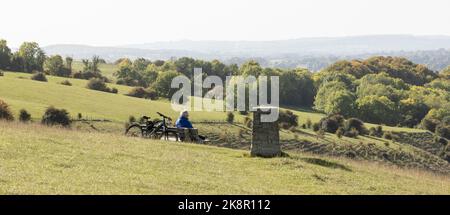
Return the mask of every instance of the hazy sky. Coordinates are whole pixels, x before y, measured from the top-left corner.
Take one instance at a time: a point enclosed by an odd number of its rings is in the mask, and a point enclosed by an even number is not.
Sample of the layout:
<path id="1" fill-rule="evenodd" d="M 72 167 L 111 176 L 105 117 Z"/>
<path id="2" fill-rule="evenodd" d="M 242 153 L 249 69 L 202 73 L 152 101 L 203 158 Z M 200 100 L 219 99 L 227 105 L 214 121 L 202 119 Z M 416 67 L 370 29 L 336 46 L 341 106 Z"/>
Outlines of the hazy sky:
<path id="1" fill-rule="evenodd" d="M 153 0 L 38 0 L 2 0 L 0 4 L 0 37 L 8 40 L 10 46 L 16 47 L 23 41 L 35 41 L 43 45 L 64 43 L 98 45 L 116 45 L 188 39 L 193 40 L 272 40 L 322 36 L 338 36 L 380 34 L 448 35 L 450 35 L 450 0 L 290 0 Z"/>

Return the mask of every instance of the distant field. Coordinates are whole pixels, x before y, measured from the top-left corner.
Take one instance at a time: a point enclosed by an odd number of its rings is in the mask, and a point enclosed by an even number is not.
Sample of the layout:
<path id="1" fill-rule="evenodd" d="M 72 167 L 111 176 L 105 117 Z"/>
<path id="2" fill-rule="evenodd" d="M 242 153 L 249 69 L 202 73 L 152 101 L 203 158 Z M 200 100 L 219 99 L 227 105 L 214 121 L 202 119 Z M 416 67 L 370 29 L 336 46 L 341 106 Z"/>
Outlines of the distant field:
<path id="1" fill-rule="evenodd" d="M 79 113 L 86 117 L 108 119 L 122 122 L 127 121 L 130 115 L 137 117 L 145 115 L 157 118 L 156 111 L 162 112 L 174 118 L 179 114 L 171 109 L 171 104 L 167 101 L 153 101 L 126 96 L 121 94 L 128 93 L 131 87 L 119 85 L 109 84 L 109 87 L 115 87 L 119 90 L 119 94 L 114 94 L 96 91 L 85 88 L 87 80 L 72 79 L 57 77 L 47 76 L 48 82 L 41 82 L 30 80 L 30 74 L 6 72 L 4 77 L 0 77 L 0 99 L 4 100 L 11 105 L 12 110 L 17 114 L 20 109 L 24 108 L 30 112 L 34 118 L 40 118 L 48 106 L 52 105 L 58 108 L 64 108 L 68 110 L 74 118 Z M 192 120 L 225 120 L 225 113 L 219 112 L 192 112 Z M 59 84 L 62 81 L 68 79 L 74 86 L 67 86 Z"/>
<path id="2" fill-rule="evenodd" d="M 0 194 L 7 194 L 450 194 L 450 181 L 448 176 L 439 176 L 425 172 L 401 169 L 368 163 L 291 153 L 291 158 L 260 159 L 248 157 L 246 151 L 190 144 L 182 144 L 130 138 L 121 135 L 96 133 L 45 127 L 34 124 L 30 125 L 0 122 Z"/>
<path id="3" fill-rule="evenodd" d="M 140 116 L 145 114 L 156 118 L 155 111 L 161 111 L 175 118 L 179 115 L 173 111 L 168 101 L 164 100 L 152 101 L 107 93 L 91 90 L 85 88 L 87 81 L 83 80 L 51 76 L 47 76 L 48 82 L 39 82 L 30 80 L 30 74 L 24 73 L 5 72 L 5 76 L 0 78 L 0 99 L 4 99 L 11 105 L 13 110 L 17 113 L 20 109 L 24 108 L 30 111 L 35 118 L 40 118 L 45 108 L 51 105 L 61 108 L 65 108 L 74 116 L 78 113 L 91 117 L 104 118 L 119 121 L 126 121 L 130 115 Z M 226 117 L 224 112 L 192 112 L 192 119 L 195 121 L 224 121 Z M 299 125 L 305 123 L 308 118 L 317 123 L 324 115 L 310 110 L 295 108 L 290 108 L 295 114 L 299 116 Z M 418 132 L 423 132 L 423 130 L 417 129 L 403 128 L 383 126 L 384 130 Z M 120 94 L 127 94 L 131 89 L 131 87 L 113 84 L 108 84 L 109 87 L 113 87 L 118 89 Z M 65 80 L 69 80 L 74 86 L 66 86 L 59 84 Z M 244 117 L 236 112 L 236 120 L 242 122 Z M 367 122 L 368 127 L 377 126 Z"/>
<path id="4" fill-rule="evenodd" d="M 100 63 L 99 68 L 101 71 L 102 75 L 103 75 L 109 79 L 112 80 L 116 80 L 116 77 L 113 75 L 118 69 L 117 65 L 113 64 L 101 64 Z M 73 72 L 74 71 L 82 71 L 83 67 L 83 63 L 80 61 L 74 61 L 72 65 Z"/>

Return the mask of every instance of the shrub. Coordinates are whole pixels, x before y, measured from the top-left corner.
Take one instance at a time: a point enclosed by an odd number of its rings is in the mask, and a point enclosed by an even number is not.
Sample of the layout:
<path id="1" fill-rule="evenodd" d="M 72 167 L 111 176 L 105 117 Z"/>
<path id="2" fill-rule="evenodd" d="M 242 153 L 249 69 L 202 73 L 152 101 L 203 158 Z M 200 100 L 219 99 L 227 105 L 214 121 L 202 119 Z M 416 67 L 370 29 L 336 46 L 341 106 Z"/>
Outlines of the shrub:
<path id="1" fill-rule="evenodd" d="M 435 142 L 443 145 L 443 146 L 447 146 L 448 144 L 448 143 L 447 139 L 443 138 L 439 136 L 435 136 L 434 140 Z"/>
<path id="2" fill-rule="evenodd" d="M 344 136 L 350 137 L 352 138 L 356 138 L 359 134 L 358 130 L 355 128 L 351 128 L 351 129 L 346 131 L 344 134 Z"/>
<path id="3" fill-rule="evenodd" d="M 306 129 L 307 128 L 306 124 L 302 124 L 301 128 L 302 126 L 302 129 Z"/>
<path id="4" fill-rule="evenodd" d="M 429 131 L 434 132 L 435 132 L 436 127 L 439 123 L 439 121 L 434 119 L 430 119 L 424 118 L 421 123 L 421 127 Z"/>
<path id="5" fill-rule="evenodd" d="M 135 87 L 127 94 L 126 95 L 139 98 L 142 98 L 154 100 L 157 99 L 157 94 L 153 89 L 149 88 L 145 89 L 142 87 Z"/>
<path id="6" fill-rule="evenodd" d="M 376 128 L 372 127 L 369 129 L 369 135 L 372 136 L 377 136 Z"/>
<path id="7" fill-rule="evenodd" d="M 110 91 L 106 84 L 102 79 L 97 78 L 94 78 L 90 79 L 86 87 L 89 89 L 100 91 L 108 92 Z"/>
<path id="8" fill-rule="evenodd" d="M 116 94 L 118 93 L 118 89 L 116 88 L 112 88 L 110 92 Z"/>
<path id="9" fill-rule="evenodd" d="M 294 127 L 298 126 L 298 116 L 293 113 L 292 111 L 286 110 L 287 111 L 281 110 L 279 113 L 279 117 L 278 122 L 281 124 L 279 125 L 284 124 L 283 126 L 287 128 Z"/>
<path id="10" fill-rule="evenodd" d="M 14 120 L 14 116 L 13 116 L 12 112 L 11 112 L 8 104 L 1 100 L 0 101 L 0 120 L 5 120 L 10 121 Z"/>
<path id="11" fill-rule="evenodd" d="M 369 135 L 372 136 L 378 137 L 382 137 L 384 132 L 383 131 L 382 126 L 379 126 L 375 127 L 371 127 L 369 130 Z"/>
<path id="12" fill-rule="evenodd" d="M 83 114 L 79 113 L 77 115 L 78 120 L 81 120 L 82 119 L 82 115 Z"/>
<path id="13" fill-rule="evenodd" d="M 60 83 L 60 84 L 68 86 L 72 86 L 71 82 L 67 80 L 65 80 Z"/>
<path id="14" fill-rule="evenodd" d="M 383 138 L 385 139 L 392 140 L 393 139 L 393 135 L 392 132 L 388 132 L 390 131 L 386 132 L 383 134 Z"/>
<path id="15" fill-rule="evenodd" d="M 42 124 L 49 125 L 47 126 L 60 125 L 65 127 L 69 127 L 71 123 L 70 116 L 69 118 L 69 113 L 64 109 L 57 109 L 51 106 L 47 108 L 42 118 Z"/>
<path id="16" fill-rule="evenodd" d="M 29 122 L 31 120 L 31 116 L 25 109 L 21 109 L 19 113 L 19 120 L 22 122 Z"/>
<path id="17" fill-rule="evenodd" d="M 435 130 L 435 134 L 439 136 L 443 137 L 447 139 L 450 139 L 450 126 L 446 126 L 441 124 L 441 125 L 436 126 Z"/>
<path id="18" fill-rule="evenodd" d="M 44 73 L 40 72 L 38 72 L 36 73 L 31 76 L 31 79 L 36 81 L 47 82 L 47 79 Z"/>
<path id="19" fill-rule="evenodd" d="M 344 121 L 344 118 L 340 115 L 330 115 L 332 116 L 328 116 L 321 119 L 319 123 L 320 123 L 321 129 L 322 129 L 327 132 L 331 133 L 335 133 L 339 127 L 341 127 Z"/>
<path id="20" fill-rule="evenodd" d="M 379 125 L 376 127 L 376 133 L 381 136 L 383 133 L 383 127 Z"/>
<path id="21" fill-rule="evenodd" d="M 0 70 L 0 76 L 4 76 L 4 72 Z"/>
<path id="22" fill-rule="evenodd" d="M 234 114 L 232 112 L 228 112 L 226 117 L 226 121 L 229 123 L 233 123 L 234 121 Z"/>
<path id="23" fill-rule="evenodd" d="M 359 135 L 360 134 L 363 135 L 363 134 L 367 134 L 368 132 L 363 122 L 360 120 L 356 118 L 351 118 L 344 122 L 344 127 L 346 130 L 347 131 L 351 131 L 353 128 L 357 130 Z"/>
<path id="24" fill-rule="evenodd" d="M 340 139 L 345 133 L 345 129 L 343 127 L 339 127 L 336 131 L 336 136 Z"/>
<path id="25" fill-rule="evenodd" d="M 319 123 L 315 123 L 311 126 L 313 127 L 313 131 L 317 132 L 320 128 L 320 124 Z"/>

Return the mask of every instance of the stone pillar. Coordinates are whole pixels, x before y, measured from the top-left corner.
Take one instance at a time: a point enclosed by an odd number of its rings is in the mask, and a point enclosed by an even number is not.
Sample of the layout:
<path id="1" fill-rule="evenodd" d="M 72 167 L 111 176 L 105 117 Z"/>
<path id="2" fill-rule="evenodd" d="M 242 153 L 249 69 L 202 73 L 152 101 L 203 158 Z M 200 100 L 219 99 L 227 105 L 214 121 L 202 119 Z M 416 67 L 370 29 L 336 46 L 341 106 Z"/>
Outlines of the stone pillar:
<path id="1" fill-rule="evenodd" d="M 261 122 L 261 115 L 269 113 L 274 109 L 272 108 L 260 108 L 256 107 L 253 113 L 253 127 L 252 132 L 251 155 L 253 156 L 270 157 L 281 156 L 281 149 L 279 139 L 279 132 L 278 121 L 270 122 Z"/>

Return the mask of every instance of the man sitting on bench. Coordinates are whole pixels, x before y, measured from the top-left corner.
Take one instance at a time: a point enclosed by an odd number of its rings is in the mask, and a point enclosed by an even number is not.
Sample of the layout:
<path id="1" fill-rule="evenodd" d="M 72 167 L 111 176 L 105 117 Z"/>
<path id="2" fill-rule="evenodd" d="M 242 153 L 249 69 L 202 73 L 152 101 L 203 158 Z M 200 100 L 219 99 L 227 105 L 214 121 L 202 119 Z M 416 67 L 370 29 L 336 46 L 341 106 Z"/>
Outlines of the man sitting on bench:
<path id="1" fill-rule="evenodd" d="M 176 123 L 176 127 L 181 131 L 181 135 L 180 139 L 183 141 L 185 141 L 187 136 L 189 136 L 190 140 L 196 142 L 203 141 L 205 138 L 199 135 L 198 134 L 198 130 L 194 128 L 193 129 L 192 123 L 188 120 L 189 115 L 188 111 L 183 111 L 180 113 L 180 117 L 177 119 Z"/>

